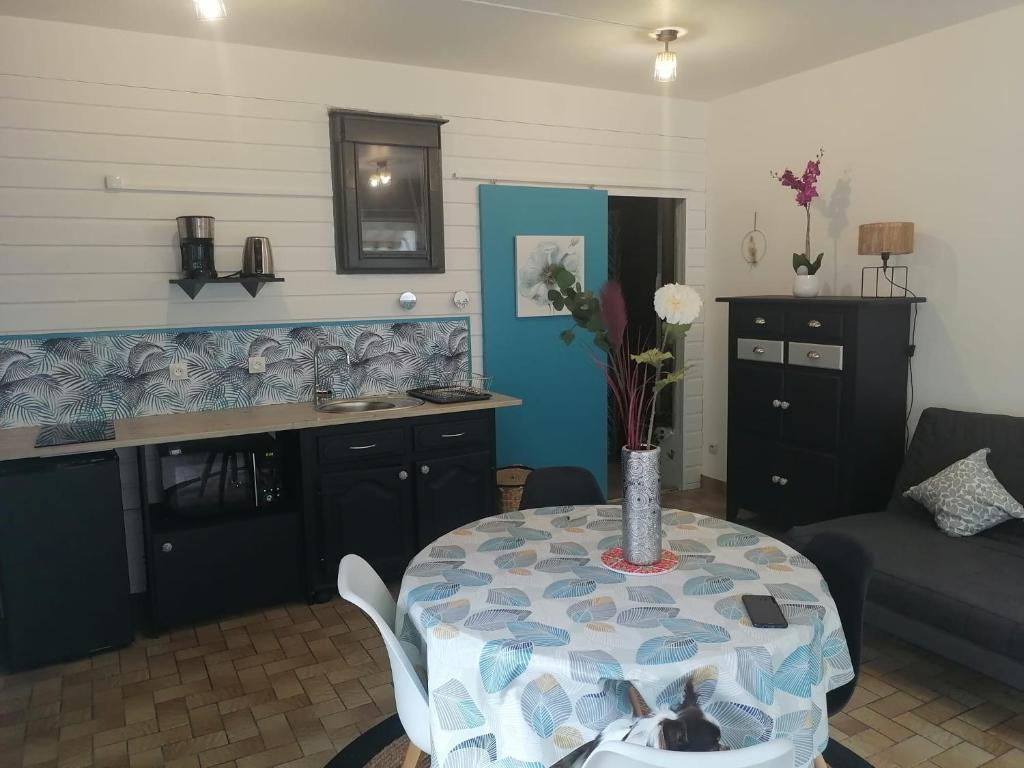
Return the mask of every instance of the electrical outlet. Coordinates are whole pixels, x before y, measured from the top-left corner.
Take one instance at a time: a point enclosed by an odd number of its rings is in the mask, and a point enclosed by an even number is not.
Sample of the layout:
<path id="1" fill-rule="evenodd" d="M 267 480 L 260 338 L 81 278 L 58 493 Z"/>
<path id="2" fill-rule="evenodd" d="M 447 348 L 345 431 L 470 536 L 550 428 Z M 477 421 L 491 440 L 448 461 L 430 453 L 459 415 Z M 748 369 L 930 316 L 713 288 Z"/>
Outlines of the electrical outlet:
<path id="1" fill-rule="evenodd" d="M 248 358 L 248 370 L 250 374 L 263 373 L 266 371 L 266 358 L 262 356 L 254 356 Z"/>
<path id="2" fill-rule="evenodd" d="M 185 380 L 189 378 L 189 375 L 187 363 L 183 362 L 179 362 L 175 363 L 171 363 L 168 368 L 170 377 L 173 380 Z"/>

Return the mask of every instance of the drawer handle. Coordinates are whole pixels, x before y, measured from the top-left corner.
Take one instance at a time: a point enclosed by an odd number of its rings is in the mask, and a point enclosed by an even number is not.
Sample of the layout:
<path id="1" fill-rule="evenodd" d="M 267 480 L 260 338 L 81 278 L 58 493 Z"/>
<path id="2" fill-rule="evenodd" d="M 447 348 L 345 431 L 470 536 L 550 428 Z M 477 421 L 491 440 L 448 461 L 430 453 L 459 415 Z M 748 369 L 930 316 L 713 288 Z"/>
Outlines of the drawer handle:
<path id="1" fill-rule="evenodd" d="M 349 446 L 349 450 L 365 450 L 374 448 L 378 445 L 375 443 L 371 444 L 356 446 Z"/>
<path id="2" fill-rule="evenodd" d="M 459 432 L 461 433 L 445 434 L 441 434 L 441 438 L 448 439 L 457 438 L 465 436 L 466 432 Z"/>
<path id="3" fill-rule="evenodd" d="M 807 322 L 808 327 L 813 328 L 821 328 L 822 322 L 816 319 L 812 319 Z"/>
<path id="4" fill-rule="evenodd" d="M 759 326 L 763 326 L 766 325 L 766 319 L 763 317 L 754 317 L 754 324 Z"/>
<path id="5" fill-rule="evenodd" d="M 808 359 L 813 360 L 818 360 L 821 358 L 821 354 L 814 350 L 810 350 L 812 351 L 808 351 L 806 355 Z"/>
<path id="6" fill-rule="evenodd" d="M 763 355 L 766 351 L 764 347 L 762 346 L 755 346 L 752 350 L 755 354 L 759 355 Z"/>

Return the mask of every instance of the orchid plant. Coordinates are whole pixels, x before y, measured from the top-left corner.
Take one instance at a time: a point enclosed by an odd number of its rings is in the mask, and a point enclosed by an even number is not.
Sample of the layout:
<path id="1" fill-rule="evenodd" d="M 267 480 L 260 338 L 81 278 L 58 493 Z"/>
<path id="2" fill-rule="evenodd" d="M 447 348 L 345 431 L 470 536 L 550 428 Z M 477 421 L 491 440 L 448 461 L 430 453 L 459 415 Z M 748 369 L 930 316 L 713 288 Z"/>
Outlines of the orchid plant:
<path id="1" fill-rule="evenodd" d="M 626 305 L 621 285 L 615 280 L 606 281 L 599 296 L 584 290 L 574 275 L 563 267 L 554 266 L 549 275 L 551 288 L 548 296 L 556 310 L 569 309 L 576 326 L 592 333 L 593 344 L 608 356 L 592 355 L 594 362 L 605 375 L 625 432 L 626 449 L 643 450 L 652 448 L 656 399 L 661 390 L 685 378 L 685 369 L 666 370 L 666 364 L 675 357 L 669 346 L 675 341 L 683 339 L 702 309 L 702 298 L 693 288 L 682 284 L 666 284 L 654 293 L 654 309 L 660 319 L 655 346 L 642 350 L 639 337 L 632 342 L 628 334 Z M 570 327 L 559 334 L 567 346 L 575 340 L 575 330 Z"/>
<path id="2" fill-rule="evenodd" d="M 796 194 L 795 199 L 797 204 L 805 209 L 806 217 L 805 250 L 803 254 L 793 253 L 793 268 L 796 273 L 814 275 L 820 268 L 824 253 L 819 253 L 815 259 L 811 261 L 810 233 L 811 223 L 811 214 L 810 205 L 814 198 L 819 197 L 817 184 L 821 171 L 820 166 L 823 155 L 822 148 L 814 158 L 808 162 L 802 175 L 798 176 L 787 167 L 782 174 L 772 171 L 771 176 L 780 182 L 782 186 L 795 190 Z"/>

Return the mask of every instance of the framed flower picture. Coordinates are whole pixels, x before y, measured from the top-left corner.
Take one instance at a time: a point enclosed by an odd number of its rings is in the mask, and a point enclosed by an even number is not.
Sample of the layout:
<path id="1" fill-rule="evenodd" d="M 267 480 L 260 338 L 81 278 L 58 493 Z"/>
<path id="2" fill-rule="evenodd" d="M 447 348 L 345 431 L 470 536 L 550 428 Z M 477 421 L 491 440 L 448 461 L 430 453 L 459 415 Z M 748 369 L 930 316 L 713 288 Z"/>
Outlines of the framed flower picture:
<path id="1" fill-rule="evenodd" d="M 543 317 L 569 314 L 568 310 L 556 310 L 547 296 L 554 286 L 553 273 L 555 267 L 561 266 L 573 274 L 579 283 L 583 284 L 584 268 L 584 236 L 550 236 L 518 235 L 516 239 L 515 255 L 516 317 Z"/>

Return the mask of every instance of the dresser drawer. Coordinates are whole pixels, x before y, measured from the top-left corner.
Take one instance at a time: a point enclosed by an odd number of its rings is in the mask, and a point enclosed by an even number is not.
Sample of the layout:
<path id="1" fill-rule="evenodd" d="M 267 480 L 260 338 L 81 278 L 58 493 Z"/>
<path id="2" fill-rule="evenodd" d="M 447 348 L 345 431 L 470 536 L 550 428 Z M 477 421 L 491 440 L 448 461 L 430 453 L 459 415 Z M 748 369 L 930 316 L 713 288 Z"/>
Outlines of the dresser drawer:
<path id="1" fill-rule="evenodd" d="M 369 431 L 334 434 L 318 438 L 318 452 L 319 460 L 324 463 L 347 461 L 390 455 L 401 455 L 405 453 L 405 430 L 401 428 L 388 428 Z"/>
<path id="2" fill-rule="evenodd" d="M 489 432 L 487 420 L 481 419 L 454 420 L 441 423 L 423 425 L 414 427 L 414 443 L 416 451 L 459 449 L 470 447 L 486 446 L 489 441 Z"/>
<path id="3" fill-rule="evenodd" d="M 834 311 L 820 311 L 816 310 L 794 310 L 788 313 L 786 321 L 786 338 L 793 341 L 814 342 L 842 342 L 844 338 L 844 318 L 842 313 Z"/>
<path id="4" fill-rule="evenodd" d="M 782 338 L 784 326 L 784 314 L 781 309 L 753 306 L 734 305 L 730 310 L 732 319 L 732 329 L 735 336 L 742 337 L 767 338 Z"/>
<path id="5" fill-rule="evenodd" d="M 752 338 L 737 338 L 736 343 L 736 359 L 780 364 L 784 362 L 784 346 L 783 341 Z"/>
<path id="6" fill-rule="evenodd" d="M 842 346 L 836 345 L 818 344 L 798 342 L 788 342 L 788 364 L 794 365 L 841 371 L 843 368 L 844 350 Z"/>

